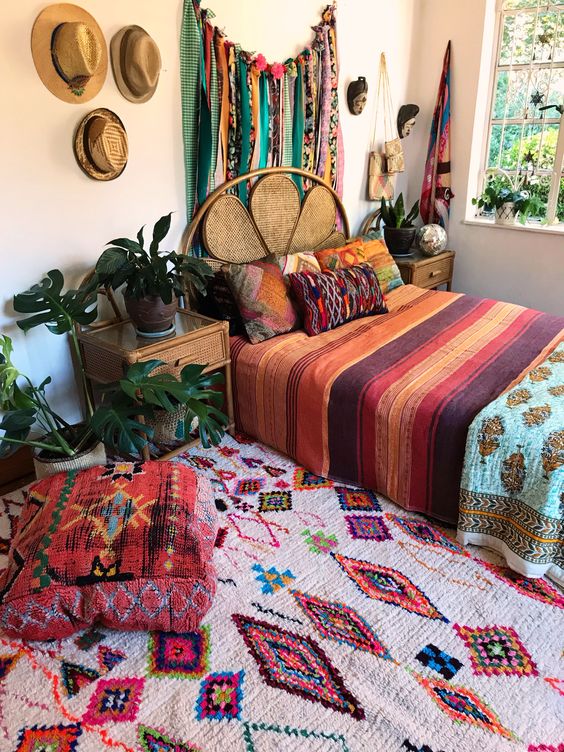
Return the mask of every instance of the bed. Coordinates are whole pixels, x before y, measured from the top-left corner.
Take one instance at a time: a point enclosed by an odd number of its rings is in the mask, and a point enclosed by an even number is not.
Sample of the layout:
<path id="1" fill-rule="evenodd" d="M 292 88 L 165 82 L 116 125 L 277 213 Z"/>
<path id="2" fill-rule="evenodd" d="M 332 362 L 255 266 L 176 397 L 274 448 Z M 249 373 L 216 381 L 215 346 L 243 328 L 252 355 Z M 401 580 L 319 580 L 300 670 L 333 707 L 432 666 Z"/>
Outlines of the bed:
<path id="1" fill-rule="evenodd" d="M 388 314 L 355 321 L 312 338 L 300 330 L 252 345 L 243 337 L 231 338 L 236 423 L 241 430 L 295 459 L 314 474 L 376 490 L 403 507 L 457 525 L 460 485 L 467 431 L 476 414 L 549 354 L 564 336 L 564 319 L 512 304 L 406 285 L 391 291 L 387 297 Z M 343 245 L 349 231 L 345 211 L 336 194 L 316 177 L 298 170 L 277 168 L 256 171 L 220 187 L 200 209 L 184 238 L 187 249 L 197 235 L 215 263 L 244 263 L 272 253 L 283 254 Z M 239 183 L 256 180 L 250 193 L 249 212 L 234 194 Z M 307 190 L 300 208 L 302 179 Z"/>

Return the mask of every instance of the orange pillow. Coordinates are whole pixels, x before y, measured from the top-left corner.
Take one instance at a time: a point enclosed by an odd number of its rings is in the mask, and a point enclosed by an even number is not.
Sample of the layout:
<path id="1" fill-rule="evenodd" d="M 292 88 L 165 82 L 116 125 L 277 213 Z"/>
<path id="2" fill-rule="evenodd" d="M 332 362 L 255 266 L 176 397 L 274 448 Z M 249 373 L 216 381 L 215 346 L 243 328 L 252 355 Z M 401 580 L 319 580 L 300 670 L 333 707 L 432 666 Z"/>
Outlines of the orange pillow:
<path id="1" fill-rule="evenodd" d="M 403 284 L 399 270 L 394 260 L 382 239 L 364 236 L 355 239 L 342 248 L 319 251 L 315 254 L 322 270 L 336 270 L 366 263 L 373 267 L 376 272 L 381 289 L 384 295 Z"/>

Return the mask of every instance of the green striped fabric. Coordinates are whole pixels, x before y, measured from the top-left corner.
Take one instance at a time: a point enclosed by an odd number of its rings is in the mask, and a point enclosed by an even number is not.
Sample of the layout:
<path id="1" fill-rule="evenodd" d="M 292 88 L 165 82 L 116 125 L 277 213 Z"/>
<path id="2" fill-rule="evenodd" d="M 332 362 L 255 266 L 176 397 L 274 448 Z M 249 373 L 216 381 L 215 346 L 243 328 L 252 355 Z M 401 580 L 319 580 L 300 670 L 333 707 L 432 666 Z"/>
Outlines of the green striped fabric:
<path id="1" fill-rule="evenodd" d="M 199 134 L 199 113 L 200 65 L 202 40 L 193 0 L 185 0 L 184 5 L 180 41 L 180 64 L 184 153 L 185 174 L 186 210 L 187 222 L 191 220 L 193 215 L 196 189 Z"/>

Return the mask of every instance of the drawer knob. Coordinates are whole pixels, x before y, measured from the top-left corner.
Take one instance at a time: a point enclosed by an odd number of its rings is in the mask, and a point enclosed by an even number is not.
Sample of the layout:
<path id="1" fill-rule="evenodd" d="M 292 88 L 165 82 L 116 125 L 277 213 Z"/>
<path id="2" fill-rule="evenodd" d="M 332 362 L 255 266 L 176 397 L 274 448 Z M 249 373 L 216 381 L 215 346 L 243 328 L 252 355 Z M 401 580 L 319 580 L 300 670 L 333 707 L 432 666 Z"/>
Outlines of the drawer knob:
<path id="1" fill-rule="evenodd" d="M 441 273 L 441 271 L 439 270 L 435 270 L 430 273 L 430 277 L 435 277 L 440 275 Z"/>

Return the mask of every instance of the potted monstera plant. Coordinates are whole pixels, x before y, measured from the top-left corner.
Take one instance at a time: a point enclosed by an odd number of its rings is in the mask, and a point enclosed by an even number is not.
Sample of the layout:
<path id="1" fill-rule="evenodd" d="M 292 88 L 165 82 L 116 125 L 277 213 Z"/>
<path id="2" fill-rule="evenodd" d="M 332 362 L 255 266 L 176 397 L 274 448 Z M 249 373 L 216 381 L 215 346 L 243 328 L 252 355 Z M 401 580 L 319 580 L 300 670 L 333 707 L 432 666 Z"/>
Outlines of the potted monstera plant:
<path id="1" fill-rule="evenodd" d="M 415 202 L 410 211 L 406 213 L 403 195 L 401 192 L 395 203 L 382 198 L 377 226 L 379 230 L 380 223 L 384 221 L 384 239 L 387 247 L 392 255 L 408 255 L 415 239 L 416 231 L 414 223 L 419 214 L 419 201 Z"/>
<path id="2" fill-rule="evenodd" d="M 161 253 L 159 246 L 169 232 L 172 212 L 158 219 L 154 227 L 152 238 L 147 249 L 144 238 L 144 226 L 138 231 L 136 239 L 120 238 L 108 242 L 109 247 L 101 255 L 96 265 L 93 283 L 114 291 L 123 287 L 125 307 L 140 336 L 149 337 L 153 336 L 160 337 L 173 333 L 177 299 L 185 292 L 185 283 L 189 283 L 199 292 L 205 296 L 207 282 L 213 275 L 213 271 L 204 260 L 170 251 Z"/>
<path id="3" fill-rule="evenodd" d="M 190 365 L 185 367 L 178 378 L 169 373 L 152 373 L 164 363 L 155 360 L 134 364 L 119 382 L 107 388 L 98 407 L 92 404 L 86 382 L 82 359 L 74 324 L 89 325 L 97 317 L 97 295 L 90 285 L 64 291 L 64 279 L 60 270 L 51 270 L 39 284 L 14 297 L 14 310 L 29 315 L 16 323 L 25 332 L 35 327 L 44 325 L 54 334 L 69 335 L 77 363 L 86 417 L 80 424 L 70 424 L 52 408 L 46 391 L 52 380 L 48 377 L 38 387 L 15 366 L 12 359 L 12 340 L 6 336 L 0 336 L 0 428 L 0 457 L 5 457 L 22 445 L 32 446 L 37 476 L 41 477 L 63 470 L 78 469 L 104 463 L 106 458 L 104 445 L 119 454 L 138 455 L 153 437 L 155 420 L 159 412 L 178 412 L 180 405 L 187 435 L 193 422 L 197 418 L 202 445 L 209 446 L 220 442 L 228 419 L 219 409 L 223 396 L 216 388 L 223 380 L 222 374 L 204 374 L 205 365 Z M 145 422 L 138 421 L 141 415 Z"/>

